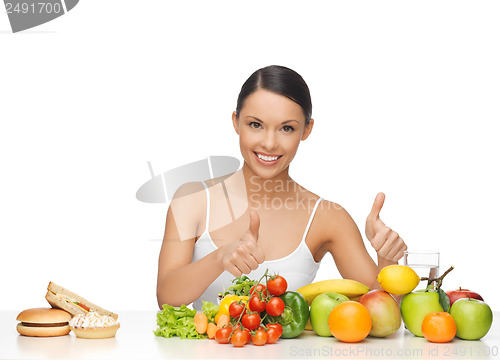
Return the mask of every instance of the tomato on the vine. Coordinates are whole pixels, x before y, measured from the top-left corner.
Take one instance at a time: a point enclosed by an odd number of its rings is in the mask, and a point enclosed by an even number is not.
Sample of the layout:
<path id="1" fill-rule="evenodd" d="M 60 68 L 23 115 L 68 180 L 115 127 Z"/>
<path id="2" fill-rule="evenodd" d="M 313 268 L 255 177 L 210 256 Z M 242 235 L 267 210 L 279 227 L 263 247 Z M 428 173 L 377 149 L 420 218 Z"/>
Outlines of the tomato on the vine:
<path id="1" fill-rule="evenodd" d="M 252 313 L 248 314 L 244 314 L 241 321 L 244 327 L 250 330 L 253 330 L 259 327 L 260 323 L 260 318 L 259 314 L 255 313 Z"/>
<path id="2" fill-rule="evenodd" d="M 277 329 L 275 328 L 269 328 L 267 331 L 267 342 L 268 344 L 272 344 L 278 341 L 278 340 L 281 335 Z"/>
<path id="3" fill-rule="evenodd" d="M 238 329 L 234 331 L 231 337 L 231 341 L 232 345 L 236 347 L 240 347 L 244 346 L 247 342 L 247 336 L 248 336 L 246 332 L 242 330 Z"/>
<path id="4" fill-rule="evenodd" d="M 275 275 L 270 278 L 267 282 L 267 288 L 270 294 L 277 296 L 279 296 L 285 293 L 287 289 L 287 282 L 285 278 L 279 275 Z"/>
<path id="5" fill-rule="evenodd" d="M 283 328 L 281 324 L 277 323 L 270 323 L 265 326 L 269 329 L 275 329 L 278 333 L 280 338 L 283 333 Z"/>
<path id="6" fill-rule="evenodd" d="M 231 317 L 236 318 L 240 316 L 243 311 L 244 313 L 245 309 L 245 305 L 238 301 L 233 301 L 230 305 L 228 310 Z"/>
<path id="7" fill-rule="evenodd" d="M 250 291 L 250 296 L 262 294 L 263 297 L 267 297 L 268 296 L 268 292 L 266 286 L 263 284 L 260 283 L 253 286 L 252 287 Z"/>
<path id="8" fill-rule="evenodd" d="M 216 331 L 215 338 L 217 342 L 221 344 L 228 344 L 231 338 L 231 333 L 233 329 L 232 327 L 225 327 L 220 329 L 219 329 Z"/>
<path id="9" fill-rule="evenodd" d="M 250 298 L 249 302 L 249 306 L 250 310 L 258 312 L 263 312 L 266 308 L 266 302 L 262 300 L 259 299 L 259 295 L 254 295 Z"/>
<path id="10" fill-rule="evenodd" d="M 272 297 L 268 302 L 266 305 L 266 311 L 269 315 L 274 317 L 282 314 L 285 308 L 285 305 L 282 299 L 278 297 Z"/>
<path id="11" fill-rule="evenodd" d="M 252 337 L 252 341 L 254 345 L 260 346 L 266 344 L 268 336 L 266 331 L 262 329 L 258 329 Z"/>

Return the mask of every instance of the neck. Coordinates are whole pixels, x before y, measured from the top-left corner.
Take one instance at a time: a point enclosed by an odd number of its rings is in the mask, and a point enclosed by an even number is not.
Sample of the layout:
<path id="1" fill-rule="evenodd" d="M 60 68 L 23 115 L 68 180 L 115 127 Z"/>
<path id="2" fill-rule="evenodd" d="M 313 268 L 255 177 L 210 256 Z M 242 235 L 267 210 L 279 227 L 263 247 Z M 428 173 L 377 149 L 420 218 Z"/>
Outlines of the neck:
<path id="1" fill-rule="evenodd" d="M 288 173 L 288 167 L 275 177 L 269 179 L 267 178 L 263 178 L 258 175 L 250 168 L 246 162 L 245 162 L 242 168 L 248 197 L 252 196 L 252 194 L 265 195 L 270 198 L 277 197 L 284 197 L 288 191 L 284 189 L 289 189 L 290 185 L 293 181 Z"/>

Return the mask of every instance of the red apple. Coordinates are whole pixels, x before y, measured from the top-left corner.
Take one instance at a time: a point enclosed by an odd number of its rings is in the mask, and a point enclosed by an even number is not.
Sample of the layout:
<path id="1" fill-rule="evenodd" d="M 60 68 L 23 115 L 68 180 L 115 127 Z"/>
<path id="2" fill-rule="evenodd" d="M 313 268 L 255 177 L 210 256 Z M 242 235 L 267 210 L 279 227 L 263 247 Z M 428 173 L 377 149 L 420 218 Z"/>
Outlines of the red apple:
<path id="1" fill-rule="evenodd" d="M 369 335 L 376 337 L 386 337 L 396 332 L 400 328 L 401 322 L 401 314 L 399 306 L 395 299 L 388 293 L 382 290 L 372 290 L 362 296 L 358 301 L 368 309 L 372 322 L 372 328 Z"/>
<path id="2" fill-rule="evenodd" d="M 459 289 L 451 291 L 446 292 L 449 298 L 450 302 L 450 308 L 456 300 L 463 298 L 469 298 L 484 301 L 482 297 L 477 293 L 467 289 L 462 289 L 460 286 Z"/>

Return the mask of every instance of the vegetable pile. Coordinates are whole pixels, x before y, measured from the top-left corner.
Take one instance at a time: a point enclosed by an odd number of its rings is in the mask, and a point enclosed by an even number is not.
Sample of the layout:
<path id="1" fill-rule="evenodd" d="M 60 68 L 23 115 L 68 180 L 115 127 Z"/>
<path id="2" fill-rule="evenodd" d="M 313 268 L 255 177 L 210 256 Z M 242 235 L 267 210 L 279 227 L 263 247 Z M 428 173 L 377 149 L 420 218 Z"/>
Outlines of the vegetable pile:
<path id="1" fill-rule="evenodd" d="M 303 333 L 309 318 L 309 308 L 308 304 L 300 293 L 287 290 L 287 283 L 284 277 L 277 275 L 268 275 L 266 271 L 262 278 L 256 281 L 244 276 L 233 279 L 233 285 L 223 293 L 219 293 L 222 298 L 219 306 L 209 302 L 203 302 L 202 312 L 198 312 L 183 305 L 179 307 L 173 307 L 169 305 L 163 305 L 163 310 L 157 314 L 158 329 L 154 331 L 154 335 L 168 337 L 175 336 L 191 339 L 215 339 L 218 343 L 225 344 L 230 343 L 236 347 L 241 347 L 250 342 L 258 346 L 274 343 L 281 337 L 286 338 L 293 338 Z"/>

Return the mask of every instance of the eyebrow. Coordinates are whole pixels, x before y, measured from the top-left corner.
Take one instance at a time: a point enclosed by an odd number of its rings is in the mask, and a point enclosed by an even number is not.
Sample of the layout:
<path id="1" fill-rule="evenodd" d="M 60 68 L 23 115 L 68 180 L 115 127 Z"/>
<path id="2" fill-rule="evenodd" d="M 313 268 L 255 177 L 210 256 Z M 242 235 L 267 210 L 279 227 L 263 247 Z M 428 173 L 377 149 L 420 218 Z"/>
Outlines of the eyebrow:
<path id="1" fill-rule="evenodd" d="M 296 123 L 300 124 L 300 122 L 296 120 L 292 119 L 288 120 L 287 120 L 281 123 L 282 124 L 286 124 L 290 122 L 298 122 Z M 256 117 L 248 115 L 248 116 L 244 117 L 247 118 L 252 118 L 259 122 L 263 123 L 263 121 Z"/>

